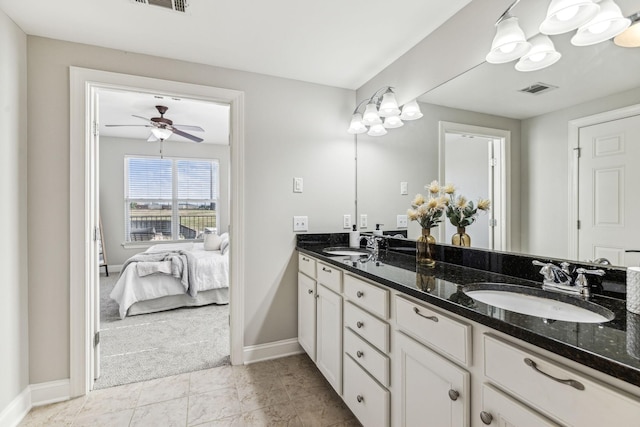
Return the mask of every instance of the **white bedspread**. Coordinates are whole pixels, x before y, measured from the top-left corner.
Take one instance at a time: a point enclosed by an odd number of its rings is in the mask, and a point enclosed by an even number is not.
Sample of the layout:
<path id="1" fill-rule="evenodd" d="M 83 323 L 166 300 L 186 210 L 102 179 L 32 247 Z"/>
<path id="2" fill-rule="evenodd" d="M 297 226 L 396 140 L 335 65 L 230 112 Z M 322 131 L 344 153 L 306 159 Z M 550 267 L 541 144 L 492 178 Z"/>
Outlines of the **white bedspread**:
<path id="1" fill-rule="evenodd" d="M 123 271 L 110 295 L 119 305 L 119 313 L 121 318 L 125 317 L 130 306 L 137 302 L 172 295 L 184 294 L 185 290 L 179 279 L 165 274 L 153 274 L 140 277 L 137 272 L 136 264 L 132 263 Z M 229 251 L 222 255 L 220 251 L 205 251 L 202 243 L 157 244 L 149 248 L 144 252 L 154 252 L 172 250 L 183 250 L 190 251 L 196 259 L 196 274 L 195 287 L 197 291 L 224 288 L 229 286 Z"/>

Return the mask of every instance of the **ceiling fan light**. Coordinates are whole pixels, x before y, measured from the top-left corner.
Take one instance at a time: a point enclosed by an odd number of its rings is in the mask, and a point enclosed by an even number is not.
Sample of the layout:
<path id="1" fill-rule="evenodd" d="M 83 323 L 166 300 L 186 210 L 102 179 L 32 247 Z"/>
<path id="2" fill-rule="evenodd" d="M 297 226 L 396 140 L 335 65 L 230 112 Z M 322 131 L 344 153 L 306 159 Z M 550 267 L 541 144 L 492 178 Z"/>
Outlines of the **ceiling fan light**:
<path id="1" fill-rule="evenodd" d="M 519 58 L 528 52 L 531 46 L 526 40 L 524 33 L 518 23 L 518 19 L 513 16 L 508 16 L 496 25 L 496 34 L 493 40 L 490 51 L 486 57 L 487 62 L 497 64 L 509 62 Z"/>
<path id="2" fill-rule="evenodd" d="M 557 52 L 553 43 L 549 37 L 545 35 L 537 35 L 530 40 L 532 47 L 529 52 L 522 57 L 515 66 L 516 70 L 524 72 L 539 70 L 547 67 L 555 63 L 561 58 L 561 54 Z"/>
<path id="3" fill-rule="evenodd" d="M 397 115 L 393 116 L 387 117 L 384 120 L 383 126 L 387 129 L 390 129 L 402 127 L 404 124 L 400 117 Z"/>
<path id="4" fill-rule="evenodd" d="M 539 28 L 541 33 L 549 35 L 553 35 L 565 33 L 574 30 L 594 18 L 598 13 L 600 6 L 591 0 L 552 0 L 549 5 L 546 17 Z"/>
<path id="5" fill-rule="evenodd" d="M 172 131 L 166 128 L 153 128 L 152 130 L 151 128 L 151 133 L 158 139 L 165 140 L 169 138 L 172 134 Z"/>
<path id="6" fill-rule="evenodd" d="M 571 43 L 576 46 L 587 46 L 599 43 L 605 41 L 614 37 L 626 30 L 631 25 L 631 20 L 623 16 L 619 7 L 613 0 L 603 0 L 599 3 L 600 7 L 600 12 L 591 20 L 579 28 L 576 33 L 571 39 Z"/>
<path id="7" fill-rule="evenodd" d="M 614 38 L 614 43 L 621 47 L 640 47 L 640 13 L 639 13 L 632 17 L 633 24 L 629 26 L 626 30 L 621 33 Z"/>
<path id="8" fill-rule="evenodd" d="M 370 102 L 372 103 L 367 104 L 365 111 L 363 115 L 363 123 L 368 126 L 378 124 L 382 124 L 382 120 L 381 120 L 375 102 Z"/>
<path id="9" fill-rule="evenodd" d="M 400 119 L 405 120 L 416 120 L 423 117 L 419 105 L 415 99 L 402 106 L 402 111 L 400 115 Z"/>
<path id="10" fill-rule="evenodd" d="M 363 133 L 367 131 L 367 127 L 364 125 L 362 115 L 361 113 L 354 113 L 351 120 L 349 128 L 347 132 L 351 134 L 359 134 Z"/>
<path id="11" fill-rule="evenodd" d="M 372 136 L 382 136 L 387 134 L 387 131 L 384 126 L 380 123 L 381 124 L 376 124 L 370 127 L 369 132 L 368 130 L 367 135 Z"/>
<path id="12" fill-rule="evenodd" d="M 396 116 L 400 114 L 400 110 L 394 94 L 391 89 L 388 89 L 386 93 L 383 95 L 381 103 L 379 109 L 379 116 L 384 117 Z"/>

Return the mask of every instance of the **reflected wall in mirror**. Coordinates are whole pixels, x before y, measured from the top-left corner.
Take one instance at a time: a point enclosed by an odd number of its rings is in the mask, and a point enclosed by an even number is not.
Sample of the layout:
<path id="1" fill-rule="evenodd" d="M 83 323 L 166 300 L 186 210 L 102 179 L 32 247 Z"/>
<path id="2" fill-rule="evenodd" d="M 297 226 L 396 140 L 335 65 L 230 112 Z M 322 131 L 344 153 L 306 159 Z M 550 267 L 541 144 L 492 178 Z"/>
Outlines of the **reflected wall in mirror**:
<path id="1" fill-rule="evenodd" d="M 640 228 L 637 224 L 638 212 L 622 194 L 622 188 L 634 189 L 634 181 L 625 173 L 634 167 L 618 168 L 620 189 L 607 191 L 615 174 L 602 174 L 591 205 L 574 206 L 573 196 L 584 178 L 579 177 L 574 149 L 580 146 L 580 129 L 595 124 L 583 118 L 624 108 L 623 115 L 640 116 L 640 110 L 631 106 L 640 105 L 640 48 L 621 48 L 608 41 L 594 46 L 577 47 L 570 44 L 570 33 L 551 37 L 563 57 L 555 64 L 542 70 L 524 73 L 514 70 L 514 62 L 498 65 L 483 63 L 423 95 L 419 100 L 424 117 L 380 138 L 358 135 L 358 214 L 368 214 L 369 224 L 382 223 L 384 229 L 397 229 L 397 216 L 405 214 L 415 194 L 424 192 L 424 186 L 435 179 L 441 179 L 438 143 L 440 136 L 439 124 L 443 121 L 505 130 L 511 134 L 509 152 L 510 170 L 505 171 L 507 179 L 506 210 L 511 213 L 505 223 L 508 235 L 507 250 L 545 257 L 565 258 L 587 261 L 606 253 L 616 265 L 636 265 L 640 263 L 639 254 L 624 253 L 624 249 L 640 249 L 619 241 L 589 244 L 579 253 L 577 221 L 585 221 L 581 212 L 588 208 L 598 214 L 602 231 L 610 236 L 625 224 L 631 240 L 640 246 Z M 512 10 L 518 17 L 527 37 L 535 36 L 549 2 L 536 0 L 523 0 Z M 614 150 L 640 145 L 637 132 L 626 132 L 622 138 L 600 138 L 600 150 Z M 628 16 L 640 10 L 639 0 L 617 0 L 624 15 Z M 544 83 L 555 88 L 536 95 L 519 91 L 538 83 Z M 409 238 L 417 238 L 420 232 L 417 223 L 409 223 Z M 408 182 L 408 194 L 401 195 L 401 182 Z M 439 243 L 450 243 L 450 237 L 440 233 Z M 640 158 L 632 158 L 631 164 L 640 165 Z M 581 160 L 588 154 L 583 149 Z M 595 204 L 597 200 L 603 201 L 604 205 Z M 487 39 L 487 51 L 492 43 Z M 587 219 L 591 225 L 597 220 Z"/>

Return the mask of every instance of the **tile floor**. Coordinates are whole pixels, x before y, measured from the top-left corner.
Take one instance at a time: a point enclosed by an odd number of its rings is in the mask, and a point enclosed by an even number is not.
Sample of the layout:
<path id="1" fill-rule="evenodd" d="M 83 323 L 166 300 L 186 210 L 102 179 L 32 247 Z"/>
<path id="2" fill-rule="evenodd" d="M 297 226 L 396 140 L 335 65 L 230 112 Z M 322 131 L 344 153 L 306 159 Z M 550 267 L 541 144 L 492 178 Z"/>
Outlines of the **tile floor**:
<path id="1" fill-rule="evenodd" d="M 84 397 L 32 409 L 19 426 L 90 426 L 94 427 L 145 426 L 207 426 L 316 426 L 355 427 L 360 425 L 350 411 L 306 355 L 299 355 L 243 366 L 226 366 L 94 391 Z"/>

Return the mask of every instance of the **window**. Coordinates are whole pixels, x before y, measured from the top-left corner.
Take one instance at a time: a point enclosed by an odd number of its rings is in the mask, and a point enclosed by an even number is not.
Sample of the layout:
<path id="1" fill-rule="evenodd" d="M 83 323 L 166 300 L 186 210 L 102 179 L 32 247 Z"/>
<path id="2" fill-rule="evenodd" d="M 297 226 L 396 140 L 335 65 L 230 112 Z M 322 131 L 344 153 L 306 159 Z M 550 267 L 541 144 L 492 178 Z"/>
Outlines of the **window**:
<path id="1" fill-rule="evenodd" d="M 125 157 L 125 241 L 175 240 L 200 238 L 206 228 L 216 228 L 219 173 L 219 164 L 217 160 L 198 160 L 171 158 L 163 158 Z"/>

